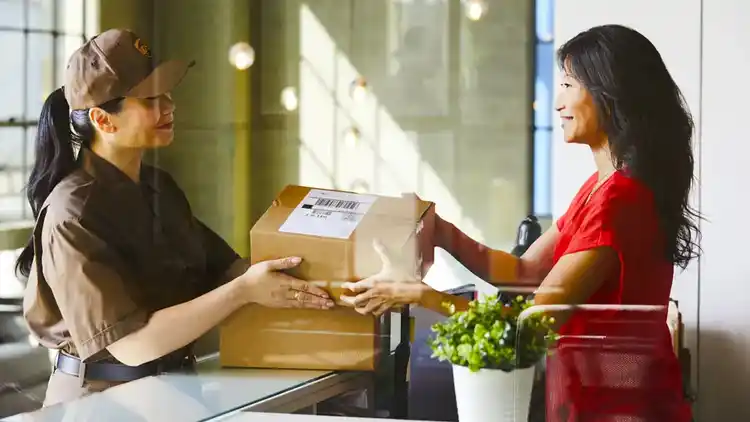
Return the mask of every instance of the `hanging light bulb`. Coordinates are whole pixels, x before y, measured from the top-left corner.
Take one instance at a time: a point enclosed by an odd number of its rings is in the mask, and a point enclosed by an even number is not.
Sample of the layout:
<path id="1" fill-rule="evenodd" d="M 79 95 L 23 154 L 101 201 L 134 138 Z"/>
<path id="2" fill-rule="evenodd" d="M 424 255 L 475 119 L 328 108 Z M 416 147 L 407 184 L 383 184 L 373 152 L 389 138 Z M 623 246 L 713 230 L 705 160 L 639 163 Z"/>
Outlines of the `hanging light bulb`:
<path id="1" fill-rule="evenodd" d="M 350 89 L 350 94 L 351 98 L 355 101 L 360 101 L 364 99 L 367 95 L 368 91 L 368 86 L 367 82 L 365 78 L 360 76 L 354 80 L 351 84 Z"/>
<path id="2" fill-rule="evenodd" d="M 467 0 L 465 7 L 465 11 L 467 18 L 473 21 L 477 21 L 481 19 L 485 15 L 487 11 L 487 7 L 483 0 Z"/>
<path id="3" fill-rule="evenodd" d="M 297 109 L 299 103 L 295 87 L 287 86 L 281 92 L 281 96 L 280 98 L 282 106 L 288 111 L 293 111 Z"/>
<path id="4" fill-rule="evenodd" d="M 359 142 L 361 135 L 360 130 L 355 127 L 349 127 L 345 132 L 343 136 L 343 140 L 346 147 L 351 148 L 356 147 Z"/>
<path id="5" fill-rule="evenodd" d="M 237 42 L 229 49 L 229 62 L 239 70 L 245 70 L 252 66 L 255 60 L 255 53 L 253 48 L 246 42 Z"/>

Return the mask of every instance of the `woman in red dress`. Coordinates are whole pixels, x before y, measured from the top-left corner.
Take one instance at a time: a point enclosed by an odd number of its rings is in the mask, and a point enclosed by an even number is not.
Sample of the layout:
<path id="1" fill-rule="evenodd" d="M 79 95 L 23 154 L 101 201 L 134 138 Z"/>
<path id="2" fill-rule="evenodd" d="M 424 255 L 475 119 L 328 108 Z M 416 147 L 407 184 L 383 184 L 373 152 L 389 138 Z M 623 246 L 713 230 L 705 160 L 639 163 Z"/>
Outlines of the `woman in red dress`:
<path id="1" fill-rule="evenodd" d="M 657 330 L 646 334 L 657 342 L 641 371 L 648 379 L 633 387 L 650 393 L 633 400 L 626 388 L 606 388 L 607 377 L 625 376 L 611 371 L 623 371 L 623 363 L 601 353 L 597 356 L 588 355 L 588 369 L 598 364 L 598 375 L 571 377 L 546 394 L 559 394 L 565 399 L 548 401 L 548 420 L 611 420 L 618 415 L 629 415 L 629 420 L 671 422 L 690 421 L 692 412 L 683 398 L 681 373 L 665 320 L 675 265 L 684 269 L 698 254 L 698 213 L 690 207 L 688 198 L 692 186 L 694 161 L 692 153 L 693 121 L 682 96 L 654 45 L 637 31 L 619 25 L 605 25 L 582 32 L 559 48 L 558 58 L 562 73 L 556 107 L 561 119 L 565 142 L 589 146 L 597 169 L 583 185 L 564 215 L 531 246 L 521 258 L 478 244 L 445 220 L 437 218 L 435 242 L 478 276 L 493 284 L 521 284 L 539 286 L 534 299 L 537 305 L 556 304 L 654 305 L 665 307 Z M 416 304 L 439 311 L 444 300 L 452 300 L 461 310 L 468 302 L 433 290 L 399 267 L 382 247 L 377 247 L 385 263 L 382 273 L 349 286 L 356 296 L 349 299 L 360 313 L 381 313 L 393 305 Z M 570 336 L 617 335 L 617 324 L 599 324 L 603 316 L 579 310 L 565 317 L 559 333 Z M 604 322 L 627 322 L 628 312 L 613 311 L 604 316 Z"/>

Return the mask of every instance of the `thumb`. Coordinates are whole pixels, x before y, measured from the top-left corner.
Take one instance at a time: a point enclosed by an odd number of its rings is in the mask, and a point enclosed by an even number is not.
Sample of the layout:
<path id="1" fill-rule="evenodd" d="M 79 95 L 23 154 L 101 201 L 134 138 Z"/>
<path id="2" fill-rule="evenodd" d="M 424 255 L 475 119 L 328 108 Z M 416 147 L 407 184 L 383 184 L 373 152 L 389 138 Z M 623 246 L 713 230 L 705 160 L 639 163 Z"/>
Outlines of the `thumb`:
<path id="1" fill-rule="evenodd" d="M 392 261 L 390 255 L 387 250 L 385 246 L 379 239 L 373 239 L 373 247 L 381 259 L 382 263 L 384 267 L 389 267 L 392 265 Z"/>
<path id="2" fill-rule="evenodd" d="M 355 293 L 359 293 L 365 290 L 369 289 L 373 287 L 375 283 L 373 276 L 368 278 L 364 279 L 357 282 L 347 282 L 343 283 L 341 287 L 344 289 L 351 291 Z"/>
<path id="3" fill-rule="evenodd" d="M 277 271 L 282 270 L 289 269 L 293 268 L 297 266 L 301 263 L 302 259 L 298 257 L 288 257 L 280 259 L 266 261 L 266 265 L 269 270 Z"/>

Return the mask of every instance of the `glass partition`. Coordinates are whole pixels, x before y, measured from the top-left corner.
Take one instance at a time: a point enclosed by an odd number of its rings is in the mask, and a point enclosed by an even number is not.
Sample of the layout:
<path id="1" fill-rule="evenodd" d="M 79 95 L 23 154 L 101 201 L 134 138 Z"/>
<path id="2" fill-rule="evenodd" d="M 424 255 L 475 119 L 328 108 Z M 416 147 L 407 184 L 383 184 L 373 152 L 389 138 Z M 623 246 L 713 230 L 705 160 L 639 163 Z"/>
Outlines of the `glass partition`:
<path id="1" fill-rule="evenodd" d="M 556 334 L 545 354 L 527 370 L 517 371 L 515 396 L 517 408 L 521 413 L 528 412 L 530 421 L 562 420 L 563 415 L 583 418 L 595 415 L 616 418 L 642 417 L 641 409 L 655 402 L 654 410 L 671 406 L 688 394 L 689 375 L 682 363 L 684 350 L 682 344 L 679 312 L 673 302 L 668 306 L 632 305 L 534 305 L 522 312 L 518 319 L 516 354 L 517 359 L 530 352 L 529 337 L 545 334 L 544 324 L 550 324 Z M 669 385 L 665 380 L 677 380 L 680 376 L 684 385 Z"/>

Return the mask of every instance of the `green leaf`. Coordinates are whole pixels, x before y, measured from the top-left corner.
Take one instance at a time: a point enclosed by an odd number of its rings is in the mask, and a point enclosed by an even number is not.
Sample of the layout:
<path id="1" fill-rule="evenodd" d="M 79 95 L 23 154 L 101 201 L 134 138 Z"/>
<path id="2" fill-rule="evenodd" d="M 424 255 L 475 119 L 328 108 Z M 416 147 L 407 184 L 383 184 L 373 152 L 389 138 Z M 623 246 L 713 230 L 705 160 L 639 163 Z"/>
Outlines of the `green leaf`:
<path id="1" fill-rule="evenodd" d="M 474 371 L 484 368 L 500 369 L 506 371 L 529 367 L 546 355 L 549 348 L 556 341 L 557 337 L 550 327 L 554 324 L 554 319 L 541 315 L 535 315 L 528 319 L 520 327 L 518 320 L 520 313 L 534 304 L 520 296 L 513 299 L 509 305 L 505 305 L 495 296 L 489 296 L 484 299 L 470 302 L 468 310 L 461 312 L 454 312 L 445 321 L 432 325 L 431 330 L 435 335 L 427 341 L 433 352 L 433 358 L 443 361 L 448 361 L 453 364 L 465 366 Z"/>
<path id="2" fill-rule="evenodd" d="M 467 359 L 467 361 L 470 357 L 472 353 L 472 349 L 471 345 L 467 344 L 462 344 L 457 347 L 457 349 L 458 355 L 462 358 Z"/>

